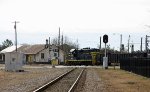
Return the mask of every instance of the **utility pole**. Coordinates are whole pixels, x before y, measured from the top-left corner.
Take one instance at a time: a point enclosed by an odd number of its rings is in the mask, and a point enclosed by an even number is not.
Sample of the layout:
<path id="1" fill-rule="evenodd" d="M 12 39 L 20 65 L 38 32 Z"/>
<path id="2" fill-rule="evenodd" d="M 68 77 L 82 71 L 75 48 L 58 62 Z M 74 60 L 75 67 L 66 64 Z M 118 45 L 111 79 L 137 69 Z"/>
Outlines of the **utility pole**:
<path id="1" fill-rule="evenodd" d="M 63 57 L 64 57 L 63 59 L 64 61 L 65 62 L 65 55 L 66 57 L 65 53 L 66 55 L 65 51 L 64 46 L 65 48 L 64 43 L 63 39 L 64 41 L 63 34 L 62 32 L 61 44 L 62 46 L 62 50 L 64 53 Z M 65 63 L 64 63 L 64 64 L 65 64 Z"/>
<path id="2" fill-rule="evenodd" d="M 62 36 L 61 40 L 62 50 L 64 50 L 63 47 L 63 33 Z"/>
<path id="3" fill-rule="evenodd" d="M 59 54 L 60 48 L 60 28 L 59 26 L 59 30 L 58 41 L 58 63 L 59 61 L 60 63 L 59 58 L 60 54 L 59 56 L 60 52 Z"/>
<path id="4" fill-rule="evenodd" d="M 141 38 L 141 48 L 140 49 L 142 53 L 142 36 Z"/>
<path id="5" fill-rule="evenodd" d="M 120 53 L 122 53 L 122 33 L 120 36 Z"/>
<path id="6" fill-rule="evenodd" d="M 49 38 L 49 47 L 51 45 L 50 36 Z"/>
<path id="7" fill-rule="evenodd" d="M 17 29 L 16 31 L 17 25 L 16 24 L 20 22 L 16 21 L 11 23 L 15 23 L 14 27 L 15 31 L 15 39 L 16 51 L 17 53 Z"/>
<path id="8" fill-rule="evenodd" d="M 79 47 L 78 44 L 78 38 L 77 40 L 77 51 Z"/>
<path id="9" fill-rule="evenodd" d="M 130 40 L 130 36 L 129 34 L 128 43 L 128 54 L 129 52 L 129 48 Z"/>
<path id="10" fill-rule="evenodd" d="M 122 53 L 122 34 L 114 33 L 112 34 L 115 35 L 120 35 L 120 53 Z"/>
<path id="11" fill-rule="evenodd" d="M 58 46 L 60 46 L 60 28 L 59 26 L 59 30 L 58 41 Z"/>
<path id="12" fill-rule="evenodd" d="M 51 48 L 50 44 L 51 46 L 50 38 L 49 36 L 49 41 L 48 45 L 49 51 L 49 59 L 48 59 L 50 62 L 50 54 Z"/>
<path id="13" fill-rule="evenodd" d="M 146 34 L 145 43 L 145 51 L 148 52 L 148 46 L 147 48 L 148 44 L 148 40 L 147 42 L 148 36 Z"/>
<path id="14" fill-rule="evenodd" d="M 49 47 L 48 45 L 49 49 L 49 54 L 51 49 L 51 48 L 50 44 L 51 46 L 50 36 L 49 38 Z"/>
<path id="15" fill-rule="evenodd" d="M 100 45 L 99 49 L 101 50 L 101 35 L 100 38 Z"/>

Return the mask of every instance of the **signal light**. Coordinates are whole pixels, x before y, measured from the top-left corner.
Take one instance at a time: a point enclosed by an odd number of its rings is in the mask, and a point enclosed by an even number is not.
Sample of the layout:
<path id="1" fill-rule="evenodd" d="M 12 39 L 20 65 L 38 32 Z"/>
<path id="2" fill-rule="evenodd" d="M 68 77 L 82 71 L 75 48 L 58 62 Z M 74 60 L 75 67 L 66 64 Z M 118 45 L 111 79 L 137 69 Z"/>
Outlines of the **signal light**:
<path id="1" fill-rule="evenodd" d="M 104 43 L 108 43 L 108 35 L 105 34 L 103 37 L 103 41 Z"/>

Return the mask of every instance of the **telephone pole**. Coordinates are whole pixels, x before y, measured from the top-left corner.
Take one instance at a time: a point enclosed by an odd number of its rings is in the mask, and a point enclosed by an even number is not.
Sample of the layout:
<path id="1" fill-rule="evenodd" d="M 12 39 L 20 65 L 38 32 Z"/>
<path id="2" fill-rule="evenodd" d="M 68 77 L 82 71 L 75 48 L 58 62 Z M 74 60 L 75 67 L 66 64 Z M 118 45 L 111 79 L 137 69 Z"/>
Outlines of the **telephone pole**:
<path id="1" fill-rule="evenodd" d="M 130 40 L 130 36 L 129 34 L 128 43 L 128 52 L 129 54 L 129 50 Z"/>
<path id="2" fill-rule="evenodd" d="M 78 42 L 78 38 L 77 41 L 77 51 L 79 49 Z"/>
<path id="3" fill-rule="evenodd" d="M 122 34 L 120 34 L 120 53 L 122 53 Z"/>
<path id="4" fill-rule="evenodd" d="M 59 59 L 60 56 L 60 52 L 59 54 L 60 48 L 60 28 L 59 26 L 59 30 L 58 41 L 58 61 L 60 64 L 60 57 Z"/>
<path id="5" fill-rule="evenodd" d="M 63 47 L 64 49 L 63 44 L 64 44 L 63 41 L 63 34 L 62 32 L 61 44 L 62 46 L 62 50 L 64 50 Z"/>
<path id="6" fill-rule="evenodd" d="M 101 50 L 101 35 L 100 38 L 100 45 L 99 49 Z"/>
<path id="7" fill-rule="evenodd" d="M 16 21 L 11 23 L 15 23 L 14 27 L 15 31 L 15 39 L 16 51 L 17 53 L 17 29 L 16 31 L 17 25 L 16 24 L 20 22 Z"/>
<path id="8" fill-rule="evenodd" d="M 51 40 L 49 36 L 49 46 L 50 48 L 51 42 L 50 40 Z"/>
<path id="9" fill-rule="evenodd" d="M 58 46 L 60 46 L 60 28 L 59 26 L 59 30 L 58 41 Z"/>
<path id="10" fill-rule="evenodd" d="M 150 36 L 146 35 L 145 42 L 145 48 L 146 52 L 149 52 L 149 47 L 148 49 L 149 45 L 148 45 L 150 41 L 148 39 Z"/>
<path id="11" fill-rule="evenodd" d="M 140 47 L 142 53 L 142 36 L 141 38 L 141 49 Z"/>

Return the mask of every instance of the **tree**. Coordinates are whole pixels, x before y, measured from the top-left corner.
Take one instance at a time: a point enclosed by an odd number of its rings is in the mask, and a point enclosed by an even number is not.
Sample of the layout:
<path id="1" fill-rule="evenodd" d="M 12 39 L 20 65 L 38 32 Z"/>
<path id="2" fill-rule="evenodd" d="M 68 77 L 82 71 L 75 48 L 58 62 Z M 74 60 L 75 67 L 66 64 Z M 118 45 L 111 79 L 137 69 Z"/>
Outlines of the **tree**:
<path id="1" fill-rule="evenodd" d="M 7 39 L 3 42 L 2 43 L 2 49 L 4 49 L 8 47 L 13 45 L 12 41 L 8 39 Z"/>
<path id="2" fill-rule="evenodd" d="M 58 38 L 56 37 L 51 40 L 51 44 L 58 45 Z"/>
<path id="3" fill-rule="evenodd" d="M 75 49 L 79 47 L 78 44 L 79 43 L 73 42 L 66 36 L 63 37 L 63 35 L 60 41 L 60 43 L 61 43 L 59 47 L 61 48 L 59 49 L 62 49 L 64 51 L 65 55 L 68 55 L 71 49 Z M 51 44 L 53 44 L 57 46 L 58 46 L 58 38 L 56 37 L 51 40 Z"/>
<path id="4" fill-rule="evenodd" d="M 0 51 L 3 49 L 1 44 L 0 47 Z"/>

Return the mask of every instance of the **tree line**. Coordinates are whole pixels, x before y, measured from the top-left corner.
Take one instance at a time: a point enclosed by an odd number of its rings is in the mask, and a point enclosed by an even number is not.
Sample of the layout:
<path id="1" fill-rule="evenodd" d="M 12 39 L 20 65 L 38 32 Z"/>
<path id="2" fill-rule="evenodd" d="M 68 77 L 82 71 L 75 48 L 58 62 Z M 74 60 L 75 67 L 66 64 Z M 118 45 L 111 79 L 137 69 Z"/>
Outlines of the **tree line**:
<path id="1" fill-rule="evenodd" d="M 11 40 L 7 39 L 3 41 L 1 45 L 0 43 L 0 51 L 8 47 L 13 45 L 13 42 Z"/>

